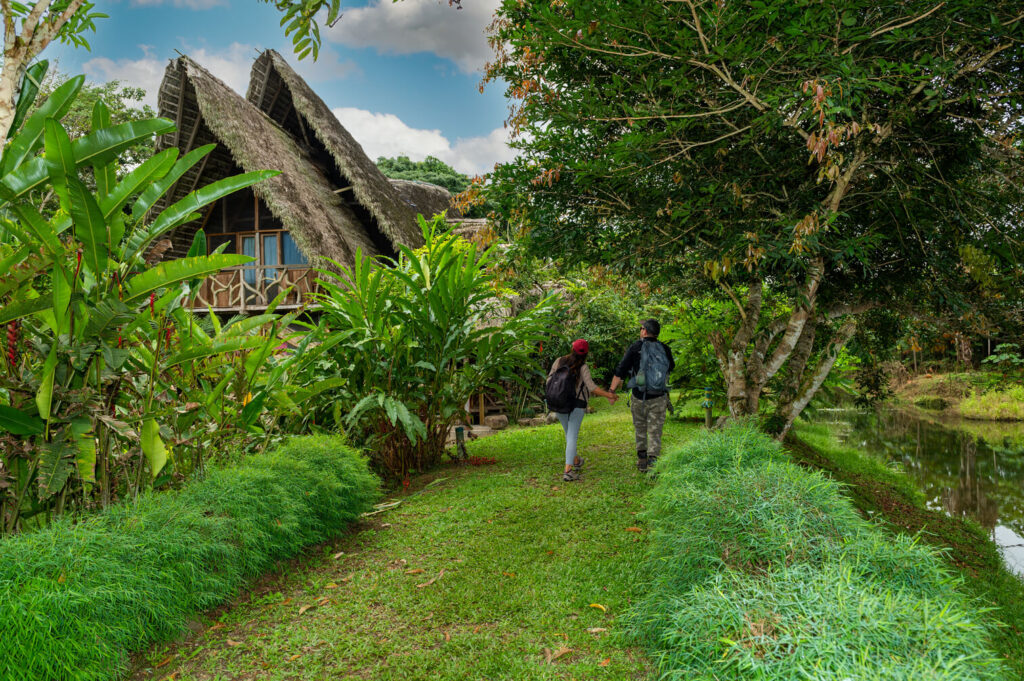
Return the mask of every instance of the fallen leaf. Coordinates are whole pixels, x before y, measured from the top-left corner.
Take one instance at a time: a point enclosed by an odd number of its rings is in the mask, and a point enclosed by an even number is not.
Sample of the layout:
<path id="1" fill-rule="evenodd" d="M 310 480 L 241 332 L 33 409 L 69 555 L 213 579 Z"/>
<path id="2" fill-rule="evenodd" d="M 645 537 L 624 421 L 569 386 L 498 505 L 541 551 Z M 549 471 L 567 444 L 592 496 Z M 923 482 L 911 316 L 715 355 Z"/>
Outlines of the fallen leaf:
<path id="1" fill-rule="evenodd" d="M 305 605 L 300 607 L 298 613 L 299 615 L 303 615 L 304 613 L 314 607 L 315 607 L 315 603 L 310 605 Z"/>
<path id="2" fill-rule="evenodd" d="M 599 663 L 599 666 L 603 667 L 607 667 L 610 663 L 610 658 L 606 658 L 606 659 Z"/>
<path id="3" fill-rule="evenodd" d="M 473 630 L 472 633 L 477 634 L 475 633 L 479 633 L 481 628 L 480 626 L 476 626 Z"/>
<path id="4" fill-rule="evenodd" d="M 413 568 L 405 571 L 405 574 L 409 575 L 413 575 L 420 574 L 424 573 L 424 570 L 419 568 Z"/>
<path id="5" fill-rule="evenodd" d="M 642 528 L 636 526 L 632 526 L 627 528 L 624 530 L 628 532 L 642 533 Z"/>
<path id="6" fill-rule="evenodd" d="M 155 668 L 159 668 L 165 666 L 170 663 L 174 659 L 174 655 L 169 655 L 161 661 L 155 665 Z"/>
<path id="7" fill-rule="evenodd" d="M 328 584 L 323 588 L 328 589 L 334 589 L 339 588 L 338 584 L 333 582 Z"/>
<path id="8" fill-rule="evenodd" d="M 560 487 L 556 485 L 552 485 L 554 486 L 551 486 L 551 491 L 559 491 Z"/>
<path id="9" fill-rule="evenodd" d="M 549 648 L 544 648 L 546 663 L 551 664 L 559 658 L 573 651 L 571 649 L 566 647 L 562 647 L 553 652 Z"/>
<path id="10" fill-rule="evenodd" d="M 568 641 L 569 637 L 564 633 L 553 633 L 550 635 L 561 637 Z"/>
<path id="11" fill-rule="evenodd" d="M 220 622 L 208 628 L 208 631 L 213 631 L 218 630 L 225 627 L 224 623 Z"/>
<path id="12" fill-rule="evenodd" d="M 450 633 L 446 631 L 444 634 L 445 641 L 450 641 L 451 639 Z"/>
<path id="13" fill-rule="evenodd" d="M 502 572 L 503 575 L 507 577 L 515 577 L 515 573 L 511 572 Z"/>
<path id="14" fill-rule="evenodd" d="M 235 647 L 243 645 L 243 643 L 241 642 L 235 641 L 231 639 L 226 639 L 226 644 L 231 647 Z"/>
<path id="15" fill-rule="evenodd" d="M 554 554 L 554 550 L 548 550 L 546 553 L 549 555 L 553 555 Z"/>
<path id="16" fill-rule="evenodd" d="M 383 529 L 391 528 L 393 524 L 389 523 L 383 523 L 380 527 Z"/>
<path id="17" fill-rule="evenodd" d="M 607 629 L 606 628 L 598 627 L 592 627 L 594 628 L 590 628 L 586 629 L 587 632 L 593 634 L 597 634 L 602 633 L 607 631 Z"/>
<path id="18" fill-rule="evenodd" d="M 350 573 L 350 574 L 340 580 L 342 582 L 348 582 L 352 580 L 354 576 L 354 573 Z"/>
<path id="19" fill-rule="evenodd" d="M 607 612 L 607 608 L 603 605 L 598 603 L 591 603 L 588 607 L 600 609 L 603 612 Z"/>
<path id="20" fill-rule="evenodd" d="M 336 560 L 340 559 L 340 558 L 346 554 L 342 551 L 335 554 L 334 553 L 333 559 Z"/>
<path id="21" fill-rule="evenodd" d="M 57 580 L 58 584 L 64 584 L 66 581 L 66 574 L 62 571 Z"/>
<path id="22" fill-rule="evenodd" d="M 293 661 L 297 659 L 302 655 L 299 654 L 294 654 L 288 658 L 288 661 Z"/>
<path id="23" fill-rule="evenodd" d="M 432 585 L 434 583 L 442 577 L 445 571 L 446 570 L 442 568 L 438 575 L 424 583 L 415 585 L 417 588 L 421 588 Z"/>
<path id="24" fill-rule="evenodd" d="M 293 599 L 289 597 L 280 603 L 281 606 L 287 605 L 291 603 Z"/>

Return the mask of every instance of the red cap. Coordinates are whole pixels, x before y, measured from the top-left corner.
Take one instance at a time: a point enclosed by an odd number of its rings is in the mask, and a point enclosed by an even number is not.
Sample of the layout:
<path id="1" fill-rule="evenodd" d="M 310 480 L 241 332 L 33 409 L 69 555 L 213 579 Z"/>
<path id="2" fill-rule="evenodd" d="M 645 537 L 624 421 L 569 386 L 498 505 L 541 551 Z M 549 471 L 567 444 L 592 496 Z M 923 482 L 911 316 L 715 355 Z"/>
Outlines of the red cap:
<path id="1" fill-rule="evenodd" d="M 573 352 L 580 355 L 586 355 L 589 351 L 589 345 L 587 341 L 583 339 L 578 339 L 572 343 L 572 348 Z"/>

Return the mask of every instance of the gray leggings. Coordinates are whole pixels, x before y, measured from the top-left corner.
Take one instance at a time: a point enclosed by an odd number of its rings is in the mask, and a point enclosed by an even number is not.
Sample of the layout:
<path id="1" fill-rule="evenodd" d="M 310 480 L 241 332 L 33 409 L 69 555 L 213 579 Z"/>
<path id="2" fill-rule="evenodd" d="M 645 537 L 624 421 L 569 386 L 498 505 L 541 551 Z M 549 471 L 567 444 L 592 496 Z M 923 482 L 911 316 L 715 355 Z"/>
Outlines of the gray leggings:
<path id="1" fill-rule="evenodd" d="M 573 466 L 576 455 L 578 437 L 583 418 L 585 414 L 585 409 L 581 408 L 576 408 L 568 414 L 562 413 L 555 413 L 564 430 L 566 439 L 565 458 L 565 466 Z"/>

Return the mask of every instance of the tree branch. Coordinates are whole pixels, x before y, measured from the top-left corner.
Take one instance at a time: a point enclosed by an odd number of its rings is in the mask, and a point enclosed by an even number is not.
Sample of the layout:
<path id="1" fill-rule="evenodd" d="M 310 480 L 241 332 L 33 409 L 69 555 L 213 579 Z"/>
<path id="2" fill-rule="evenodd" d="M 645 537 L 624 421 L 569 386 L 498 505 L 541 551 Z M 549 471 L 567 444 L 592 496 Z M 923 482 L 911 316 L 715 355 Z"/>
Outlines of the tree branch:
<path id="1" fill-rule="evenodd" d="M 869 40 L 885 33 L 893 31 L 913 24 L 927 17 L 945 5 L 945 1 L 938 4 L 930 10 L 920 15 L 916 16 L 892 26 L 892 22 L 872 32 L 868 38 Z M 855 43 L 845 49 L 841 54 L 847 54 L 862 43 Z M 895 21 L 901 21 L 898 19 Z"/>

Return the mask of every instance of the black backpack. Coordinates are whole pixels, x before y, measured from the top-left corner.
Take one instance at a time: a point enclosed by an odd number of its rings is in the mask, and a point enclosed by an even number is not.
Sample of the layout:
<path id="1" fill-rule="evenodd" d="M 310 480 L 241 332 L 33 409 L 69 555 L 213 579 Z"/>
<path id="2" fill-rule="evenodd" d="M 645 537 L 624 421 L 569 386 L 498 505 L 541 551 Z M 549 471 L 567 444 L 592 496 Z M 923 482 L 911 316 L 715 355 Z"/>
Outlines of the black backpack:
<path id="1" fill-rule="evenodd" d="M 576 384 L 577 376 L 566 366 L 561 366 L 550 376 L 546 384 L 545 397 L 549 410 L 558 413 L 571 413 L 576 405 Z"/>

